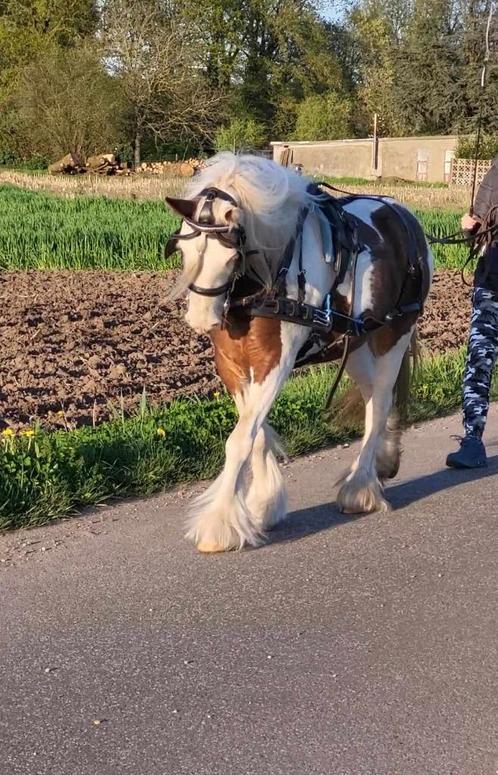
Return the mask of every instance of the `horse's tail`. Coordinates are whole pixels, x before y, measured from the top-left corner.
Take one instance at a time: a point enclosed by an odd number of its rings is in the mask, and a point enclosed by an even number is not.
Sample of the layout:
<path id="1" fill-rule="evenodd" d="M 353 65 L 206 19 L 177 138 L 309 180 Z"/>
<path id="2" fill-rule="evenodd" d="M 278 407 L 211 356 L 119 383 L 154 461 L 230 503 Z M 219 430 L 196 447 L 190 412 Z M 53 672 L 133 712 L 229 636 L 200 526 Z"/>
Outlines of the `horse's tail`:
<path id="1" fill-rule="evenodd" d="M 406 426 L 408 419 L 408 410 L 413 376 L 420 363 L 420 351 L 417 326 L 415 326 L 410 343 L 404 354 L 397 379 L 394 388 L 394 405 L 397 411 L 402 426 Z"/>
<path id="2" fill-rule="evenodd" d="M 420 363 L 420 349 L 417 328 L 415 326 L 410 343 L 403 357 L 398 376 L 394 388 L 394 407 L 399 422 L 402 426 L 406 425 L 408 418 L 408 410 L 413 376 Z M 364 402 L 360 391 L 357 385 L 352 384 L 339 399 L 332 413 L 329 403 L 326 408 L 325 418 L 329 420 L 334 416 L 339 416 L 352 424 L 357 425 L 361 424 L 364 418 Z"/>

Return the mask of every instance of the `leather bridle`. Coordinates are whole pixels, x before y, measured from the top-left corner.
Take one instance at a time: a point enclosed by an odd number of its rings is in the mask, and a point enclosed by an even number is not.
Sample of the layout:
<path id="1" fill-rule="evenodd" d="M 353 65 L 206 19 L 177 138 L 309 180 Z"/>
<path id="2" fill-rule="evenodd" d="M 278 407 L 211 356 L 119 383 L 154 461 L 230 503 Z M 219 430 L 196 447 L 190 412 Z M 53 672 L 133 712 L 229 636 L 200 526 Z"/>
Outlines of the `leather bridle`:
<path id="1" fill-rule="evenodd" d="M 238 208 L 238 203 L 231 195 L 224 191 L 215 187 L 211 187 L 202 190 L 198 196 L 199 200 L 205 196 L 205 201 L 200 212 L 197 221 L 184 216 L 183 222 L 191 228 L 192 232 L 185 234 L 177 232 L 171 236 L 166 246 L 166 257 L 176 250 L 178 241 L 194 239 L 204 234 L 207 239 L 211 237 L 216 238 L 221 245 L 228 248 L 233 248 L 236 261 L 235 267 L 228 281 L 222 285 L 212 288 L 204 288 L 193 283 L 189 285 L 189 290 L 199 295 L 207 297 L 214 297 L 223 295 L 233 288 L 235 281 L 245 273 L 245 257 L 257 251 L 245 251 L 245 231 L 241 225 L 225 224 L 221 225 L 216 224 L 213 209 L 213 202 L 217 199 L 223 199 Z"/>

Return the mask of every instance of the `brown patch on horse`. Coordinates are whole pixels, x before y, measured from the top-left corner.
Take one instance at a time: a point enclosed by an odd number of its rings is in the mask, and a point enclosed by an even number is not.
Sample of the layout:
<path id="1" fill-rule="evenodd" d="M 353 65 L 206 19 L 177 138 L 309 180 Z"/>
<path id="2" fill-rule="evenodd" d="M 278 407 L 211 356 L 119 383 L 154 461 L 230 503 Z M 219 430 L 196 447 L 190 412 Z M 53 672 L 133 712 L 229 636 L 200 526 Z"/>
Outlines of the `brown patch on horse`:
<path id="1" fill-rule="evenodd" d="M 228 391 L 233 395 L 242 391 L 244 384 L 251 380 L 258 384 L 262 383 L 268 375 L 279 363 L 282 351 L 281 332 L 281 321 L 277 319 L 263 318 L 250 318 L 232 313 L 228 317 L 226 328 L 214 330 L 211 335 L 215 353 L 215 360 L 217 371 Z"/>
<path id="2" fill-rule="evenodd" d="M 412 297 L 409 301 L 416 301 L 419 297 L 423 305 L 429 289 L 429 281 L 428 248 L 422 228 L 411 212 L 403 208 L 405 220 L 411 225 L 409 231 L 401 218 L 387 205 L 382 205 L 371 214 L 371 221 L 377 233 L 373 240 L 371 227 L 366 226 L 368 232 L 362 235 L 361 222 L 359 230 L 360 237 L 369 247 L 372 253 L 372 296 L 374 309 L 365 311 L 367 316 L 370 311 L 374 318 L 381 319 L 393 311 L 393 304 L 398 303 L 403 292 L 403 298 Z M 397 335 L 395 342 L 411 326 L 418 315 L 406 315 L 404 323 L 398 328 L 398 322 L 392 326 Z M 416 261 L 422 271 L 411 277 L 408 272 L 411 263 Z"/>
<path id="3" fill-rule="evenodd" d="M 384 356 L 394 347 L 401 337 L 408 333 L 417 320 L 419 313 L 413 312 L 396 319 L 390 324 L 382 327 L 372 332 L 368 339 L 369 346 L 376 357 Z"/>

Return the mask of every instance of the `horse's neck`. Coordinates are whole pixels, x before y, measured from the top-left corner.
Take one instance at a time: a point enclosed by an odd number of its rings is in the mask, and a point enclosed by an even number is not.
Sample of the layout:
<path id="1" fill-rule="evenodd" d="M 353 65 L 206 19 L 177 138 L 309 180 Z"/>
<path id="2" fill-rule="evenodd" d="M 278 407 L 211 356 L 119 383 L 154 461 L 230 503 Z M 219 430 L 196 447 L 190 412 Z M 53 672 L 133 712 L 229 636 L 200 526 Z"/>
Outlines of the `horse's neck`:
<path id="1" fill-rule="evenodd" d="M 330 291 L 334 282 L 335 274 L 332 263 L 326 261 L 323 242 L 318 217 L 315 213 L 310 213 L 304 223 L 302 235 L 302 249 L 303 265 L 306 275 L 306 302 L 316 306 L 321 306 L 326 296 Z M 288 295 L 293 298 L 297 290 L 297 278 L 299 271 L 299 240 L 297 240 L 291 265 L 288 274 Z"/>

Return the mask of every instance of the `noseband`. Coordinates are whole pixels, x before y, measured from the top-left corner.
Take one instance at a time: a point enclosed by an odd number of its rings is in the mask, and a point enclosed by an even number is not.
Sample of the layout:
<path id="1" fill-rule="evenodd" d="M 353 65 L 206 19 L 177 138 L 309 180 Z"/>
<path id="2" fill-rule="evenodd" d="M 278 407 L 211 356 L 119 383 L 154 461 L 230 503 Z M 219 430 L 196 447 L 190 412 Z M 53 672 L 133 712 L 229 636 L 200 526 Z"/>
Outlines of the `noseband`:
<path id="1" fill-rule="evenodd" d="M 193 231 L 187 234 L 175 233 L 170 239 L 166 247 L 166 255 L 171 254 L 179 240 L 191 240 L 203 234 L 207 237 L 215 237 L 222 246 L 229 248 L 233 247 L 237 256 L 237 264 L 233 273 L 229 280 L 222 285 L 214 288 L 203 288 L 193 283 L 189 285 L 189 290 L 199 295 L 210 297 L 220 296 L 228 292 L 233 286 L 235 280 L 245 272 L 245 257 L 248 253 L 245 249 L 245 232 L 242 226 L 238 226 L 234 229 L 232 225 L 216 225 L 213 211 L 213 203 L 215 199 L 221 199 L 228 202 L 238 208 L 238 203 L 229 193 L 213 187 L 201 190 L 199 197 L 205 196 L 206 200 L 203 205 L 197 221 L 184 216 L 183 220 Z M 229 239 L 224 235 L 233 234 L 236 239 Z"/>

